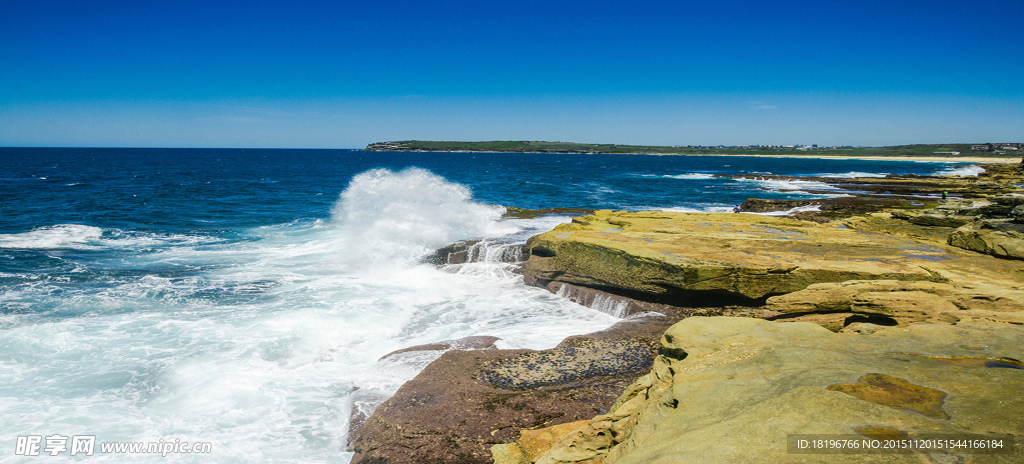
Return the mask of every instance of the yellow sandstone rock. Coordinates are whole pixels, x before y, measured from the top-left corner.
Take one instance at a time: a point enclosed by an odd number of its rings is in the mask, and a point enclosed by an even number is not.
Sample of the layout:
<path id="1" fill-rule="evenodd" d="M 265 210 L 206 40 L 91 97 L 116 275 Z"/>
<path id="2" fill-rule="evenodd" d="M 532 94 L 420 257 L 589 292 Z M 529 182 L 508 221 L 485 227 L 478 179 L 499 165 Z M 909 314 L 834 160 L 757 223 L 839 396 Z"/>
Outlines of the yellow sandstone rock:
<path id="1" fill-rule="evenodd" d="M 533 462 L 528 458 L 526 453 L 520 445 L 516 443 L 510 444 L 498 444 L 491 447 L 492 457 L 494 464 L 530 464 Z"/>
<path id="2" fill-rule="evenodd" d="M 662 351 L 650 373 L 631 385 L 608 414 L 592 418 L 590 425 L 571 433 L 537 461 L 544 464 L 568 464 L 603 458 L 604 464 L 755 462 L 759 463 L 926 462 L 1016 463 L 1024 461 L 1024 443 L 1017 443 L 995 454 L 978 454 L 962 448 L 886 454 L 798 454 L 787 448 L 790 434 L 841 434 L 874 438 L 915 437 L 930 433 L 958 436 L 973 434 L 992 438 L 1024 435 L 1024 364 L 1010 357 L 1020 357 L 1024 327 L 1009 324 L 969 323 L 954 326 L 927 324 L 885 328 L 870 335 L 837 334 L 810 323 L 786 324 L 750 318 L 692 317 L 673 325 L 662 339 Z"/>
<path id="3" fill-rule="evenodd" d="M 530 239 L 527 246 L 532 251 L 524 269 L 526 281 L 557 291 L 564 284 L 593 288 L 648 301 L 685 306 L 761 305 L 767 302 L 773 310 L 799 320 L 812 321 L 838 332 L 851 324 L 900 325 L 921 322 L 951 324 L 963 321 L 986 320 L 1020 323 L 1024 309 L 1024 262 L 993 257 L 953 247 L 920 230 L 935 229 L 888 218 L 888 214 L 826 224 L 750 214 L 598 211 Z"/>
<path id="4" fill-rule="evenodd" d="M 880 279 L 918 281 L 945 281 L 944 277 L 932 270 L 938 261 L 951 259 L 946 250 L 932 247 L 926 248 L 908 239 L 791 219 L 745 214 L 710 214 L 655 212 L 611 212 L 601 211 L 532 238 L 528 243 L 531 255 L 525 267 L 526 277 L 541 283 L 556 281 L 671 299 L 683 305 L 693 298 L 729 298 L 748 302 L 803 289 L 814 283 Z"/>
<path id="5" fill-rule="evenodd" d="M 579 421 L 569 423 L 556 425 L 540 429 L 532 430 L 520 430 L 521 437 L 518 443 L 521 446 L 530 462 L 535 462 L 543 454 L 549 450 L 554 443 L 575 430 L 589 424 L 589 421 Z"/>

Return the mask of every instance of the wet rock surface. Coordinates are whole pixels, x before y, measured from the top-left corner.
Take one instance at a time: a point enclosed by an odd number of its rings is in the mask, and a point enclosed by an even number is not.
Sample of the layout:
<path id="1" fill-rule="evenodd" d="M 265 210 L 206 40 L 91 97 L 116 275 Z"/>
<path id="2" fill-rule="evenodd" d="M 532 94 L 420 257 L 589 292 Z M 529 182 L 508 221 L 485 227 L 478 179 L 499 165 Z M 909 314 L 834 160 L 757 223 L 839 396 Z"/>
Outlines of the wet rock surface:
<path id="1" fill-rule="evenodd" d="M 423 258 L 422 262 L 441 266 L 446 265 L 454 265 L 479 262 L 506 263 L 517 263 L 523 260 L 522 246 L 517 244 L 494 242 L 479 240 L 470 240 L 452 244 L 441 248 Z"/>
<path id="2" fill-rule="evenodd" d="M 436 265 L 457 264 L 461 264 L 469 262 L 469 250 L 480 243 L 482 240 L 469 240 L 451 244 L 436 250 L 435 252 L 423 258 L 422 262 Z"/>
<path id="3" fill-rule="evenodd" d="M 588 377 L 609 376 L 634 373 L 644 371 L 650 367 L 652 361 L 650 349 L 644 344 L 635 341 L 619 340 L 606 340 L 576 339 L 550 350 L 525 354 L 491 363 L 482 370 L 481 377 L 487 384 L 506 389 L 526 389 L 565 384 L 581 380 Z"/>
<path id="4" fill-rule="evenodd" d="M 490 349 L 497 349 L 494 343 L 501 339 L 493 336 L 471 336 L 452 340 L 446 340 L 434 343 L 409 347 L 394 351 L 385 355 L 379 359 L 383 360 L 400 354 L 425 351 L 471 350 Z"/>
<path id="5" fill-rule="evenodd" d="M 548 425 L 553 421 L 581 420 L 606 410 L 619 392 L 632 381 L 632 377 L 592 378 L 557 386 L 519 391 L 513 391 L 486 385 L 479 380 L 479 372 L 487 363 L 515 357 L 526 352 L 519 350 L 489 350 L 485 351 L 450 351 L 441 356 L 378 408 L 363 427 L 353 445 L 353 463 L 473 463 L 490 462 L 490 445 L 517 440 L 520 430 Z"/>
<path id="6" fill-rule="evenodd" d="M 606 411 L 625 387 L 648 369 L 656 352 L 657 341 L 666 328 L 685 315 L 666 309 L 667 316 L 652 315 L 630 318 L 605 331 L 568 338 L 556 348 L 542 351 L 510 350 L 448 351 L 399 389 L 397 393 L 378 407 L 353 441 L 354 463 L 491 463 L 491 445 L 517 441 L 521 431 L 541 428 L 560 423 L 584 420 Z M 485 372 L 491 372 L 497 386 L 485 380 Z M 719 314 L 723 310 L 708 310 Z"/>
<path id="7" fill-rule="evenodd" d="M 542 351 L 512 350 L 448 351 L 399 389 L 397 393 L 378 407 L 353 441 L 352 448 L 356 453 L 352 463 L 491 463 L 491 446 L 517 441 L 523 432 L 569 422 L 584 420 L 607 411 L 626 386 L 647 371 L 659 348 L 659 341 L 664 331 L 678 320 L 694 315 L 741 314 L 752 317 L 761 313 L 742 309 L 708 308 L 677 308 L 638 303 L 647 308 L 659 308 L 663 313 L 646 313 L 627 318 L 607 330 L 567 338 L 556 348 Z M 485 379 L 487 371 L 497 375 L 495 385 Z M 512 463 L 518 454 L 507 454 Z"/>
<path id="8" fill-rule="evenodd" d="M 798 200 L 768 200 L 752 198 L 745 201 L 741 206 L 741 211 L 748 213 L 774 213 L 789 212 L 795 218 L 817 222 L 826 222 L 855 215 L 882 211 L 890 209 L 911 210 L 919 208 L 924 205 L 919 199 L 911 198 L 860 196 Z M 816 207 L 816 209 L 800 210 L 808 207 Z"/>

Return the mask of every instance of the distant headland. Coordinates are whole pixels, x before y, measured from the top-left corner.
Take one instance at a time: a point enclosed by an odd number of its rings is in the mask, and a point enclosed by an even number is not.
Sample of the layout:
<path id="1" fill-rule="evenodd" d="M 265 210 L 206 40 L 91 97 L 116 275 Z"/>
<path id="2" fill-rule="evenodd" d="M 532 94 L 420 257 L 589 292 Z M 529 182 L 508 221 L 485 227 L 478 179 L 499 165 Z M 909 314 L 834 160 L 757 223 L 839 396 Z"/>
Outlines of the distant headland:
<path id="1" fill-rule="evenodd" d="M 1020 158 L 1024 153 L 1024 143 L 928 144 L 903 145 L 880 147 L 829 146 L 809 145 L 789 145 L 693 146 L 661 146 L 532 141 L 489 141 L 477 142 L 455 141 L 411 141 L 372 142 L 364 149 L 370 151 L 406 151 L 552 153 L 611 154 L 713 155 L 796 156 L 819 157 L 880 157 L 960 159 L 969 158 L 986 158 L 995 161 Z"/>

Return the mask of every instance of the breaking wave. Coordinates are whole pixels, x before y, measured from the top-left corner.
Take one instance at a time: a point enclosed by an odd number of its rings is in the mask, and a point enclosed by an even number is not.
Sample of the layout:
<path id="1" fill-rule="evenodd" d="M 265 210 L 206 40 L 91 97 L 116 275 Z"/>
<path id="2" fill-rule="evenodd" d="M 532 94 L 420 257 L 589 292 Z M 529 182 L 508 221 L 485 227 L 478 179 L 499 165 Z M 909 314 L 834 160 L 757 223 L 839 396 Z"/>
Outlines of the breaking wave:
<path id="1" fill-rule="evenodd" d="M 750 213 L 755 214 L 767 216 L 789 216 L 799 212 L 816 212 L 820 211 L 820 205 L 808 205 L 806 206 L 797 207 L 782 211 L 777 211 L 758 213 Z"/>
<path id="2" fill-rule="evenodd" d="M 975 177 L 986 170 L 982 167 L 977 165 L 968 165 L 966 166 L 951 166 L 945 169 L 936 172 L 932 175 L 948 176 L 971 177 Z"/>
<path id="3" fill-rule="evenodd" d="M 687 174 L 669 175 L 665 175 L 661 177 L 669 178 L 685 180 L 704 180 L 711 179 L 715 178 L 715 175 L 706 173 L 685 173 Z"/>
<path id="4" fill-rule="evenodd" d="M 777 192 L 818 191 L 836 191 L 840 189 L 823 182 L 799 180 L 786 180 L 759 178 L 737 177 L 735 181 L 751 183 L 764 190 Z"/>
<path id="5" fill-rule="evenodd" d="M 346 242 L 346 262 L 357 263 L 412 262 L 440 247 L 462 240 L 513 233 L 518 229 L 499 222 L 505 208 L 473 202 L 470 190 L 466 186 L 451 182 L 424 169 L 408 168 L 397 172 L 386 169 L 376 169 L 356 175 L 342 194 L 333 211 L 333 221 L 339 228 Z"/>
<path id="6" fill-rule="evenodd" d="M 887 173 L 880 173 L 862 172 L 850 171 L 852 172 L 840 173 L 834 173 L 816 174 L 815 177 L 820 177 L 841 179 L 864 178 L 883 178 L 887 176 Z"/>

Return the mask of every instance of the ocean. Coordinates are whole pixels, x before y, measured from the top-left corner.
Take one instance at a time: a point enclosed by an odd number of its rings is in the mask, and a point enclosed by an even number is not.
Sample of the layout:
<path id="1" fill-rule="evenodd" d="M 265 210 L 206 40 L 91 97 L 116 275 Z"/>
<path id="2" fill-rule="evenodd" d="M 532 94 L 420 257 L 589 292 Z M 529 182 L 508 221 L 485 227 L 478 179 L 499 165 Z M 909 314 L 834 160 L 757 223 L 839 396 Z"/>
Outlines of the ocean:
<path id="1" fill-rule="evenodd" d="M 845 177 L 944 173 L 977 174 L 979 168 L 951 163 L 739 157 L 491 153 L 403 153 L 339 150 L 55 148 L 0 148 L 0 463 L 77 461 L 92 450 L 92 461 L 251 463 L 348 462 L 346 447 L 350 417 L 367 414 L 438 355 L 435 351 L 380 358 L 404 347 L 476 335 L 500 336 L 499 348 L 552 348 L 565 336 L 602 330 L 620 320 L 615 315 L 582 306 L 527 285 L 502 262 L 484 262 L 441 268 L 420 262 L 430 251 L 459 240 L 482 238 L 492 243 L 519 243 L 571 218 L 562 214 L 529 219 L 503 219 L 504 206 L 534 209 L 561 207 L 627 210 L 728 211 L 747 198 L 801 199 L 843 194 L 820 182 L 767 180 L 758 176 L 781 175 Z M 133 444 L 143 447 L 137 455 L 111 446 Z"/>

